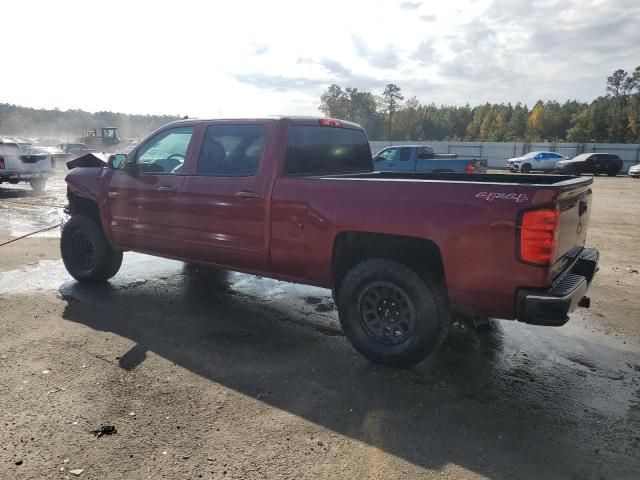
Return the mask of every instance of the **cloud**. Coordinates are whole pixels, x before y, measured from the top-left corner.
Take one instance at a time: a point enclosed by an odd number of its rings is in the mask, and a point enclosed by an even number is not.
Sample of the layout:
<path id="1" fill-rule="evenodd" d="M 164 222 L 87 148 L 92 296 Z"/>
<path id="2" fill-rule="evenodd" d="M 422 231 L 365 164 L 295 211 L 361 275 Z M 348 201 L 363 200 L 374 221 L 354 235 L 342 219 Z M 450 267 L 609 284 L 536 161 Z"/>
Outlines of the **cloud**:
<path id="1" fill-rule="evenodd" d="M 298 90 L 307 91 L 310 89 L 315 89 L 328 83 L 324 80 L 318 79 L 312 79 L 301 77 L 287 77 L 279 75 L 274 75 L 262 73 L 242 73 L 233 76 L 237 81 L 257 87 L 262 89 L 278 91 Z"/>
<path id="2" fill-rule="evenodd" d="M 401 9 L 411 10 L 415 10 L 419 8 L 421 6 L 421 2 L 416 2 L 406 1 L 400 4 Z"/>
<path id="3" fill-rule="evenodd" d="M 358 56 L 364 58 L 371 66 L 383 69 L 393 69 L 397 68 L 401 61 L 397 48 L 389 44 L 385 46 L 382 50 L 372 50 L 358 35 L 353 35 L 352 37 L 354 48 Z"/>
<path id="4" fill-rule="evenodd" d="M 352 70 L 344 66 L 344 65 L 337 61 L 329 59 L 323 59 L 317 62 L 311 62 L 316 63 L 324 67 L 329 73 L 340 76 L 345 77 L 352 77 Z"/>
<path id="5" fill-rule="evenodd" d="M 437 16 L 434 14 L 426 14 L 419 16 L 420 20 L 427 22 L 433 22 L 436 20 Z"/>
<path id="6" fill-rule="evenodd" d="M 256 47 L 254 51 L 254 55 L 259 56 L 264 54 L 269 51 L 269 46 L 267 45 L 262 45 L 257 47 Z"/>
<path id="7" fill-rule="evenodd" d="M 430 64 L 434 63 L 437 59 L 437 54 L 433 44 L 433 40 L 425 40 L 420 42 L 411 56 L 412 59 L 417 60 L 425 64 Z"/>

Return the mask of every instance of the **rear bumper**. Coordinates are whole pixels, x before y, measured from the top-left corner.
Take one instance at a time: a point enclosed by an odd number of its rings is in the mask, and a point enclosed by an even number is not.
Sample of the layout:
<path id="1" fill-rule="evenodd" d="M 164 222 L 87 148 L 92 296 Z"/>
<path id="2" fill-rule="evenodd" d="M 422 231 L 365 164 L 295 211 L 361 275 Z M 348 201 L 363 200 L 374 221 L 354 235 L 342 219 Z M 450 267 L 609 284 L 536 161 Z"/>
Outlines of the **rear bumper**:
<path id="1" fill-rule="evenodd" d="M 585 296 L 598 268 L 599 256 L 598 250 L 594 248 L 585 248 L 571 267 L 560 276 L 549 289 L 543 290 L 523 289 L 518 292 L 517 301 L 517 319 L 523 322 L 536 325 L 557 326 L 562 326 L 569 320 L 568 314 L 579 306 L 589 307 L 589 299 Z"/>
<path id="2" fill-rule="evenodd" d="M 17 172 L 5 171 L 7 172 L 0 171 L 0 181 L 7 181 L 11 180 L 18 181 L 27 181 L 32 179 L 45 178 L 45 179 L 51 176 L 51 172 L 35 172 L 31 173 L 23 172 Z"/>

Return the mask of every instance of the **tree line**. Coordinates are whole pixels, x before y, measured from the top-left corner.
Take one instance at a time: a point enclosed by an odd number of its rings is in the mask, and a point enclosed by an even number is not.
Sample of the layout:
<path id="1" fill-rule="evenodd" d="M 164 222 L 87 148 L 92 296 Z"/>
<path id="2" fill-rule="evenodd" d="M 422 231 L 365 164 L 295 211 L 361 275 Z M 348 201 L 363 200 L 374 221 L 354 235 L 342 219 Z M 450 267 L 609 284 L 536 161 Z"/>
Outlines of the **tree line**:
<path id="1" fill-rule="evenodd" d="M 343 88 L 333 83 L 321 96 L 319 109 L 327 116 L 353 121 L 363 126 L 372 140 L 426 140 L 507 141 L 565 141 L 583 143 L 640 143 L 640 66 L 630 73 L 620 69 L 607 78 L 605 94 L 588 103 L 572 100 L 564 102 L 538 100 L 531 108 L 524 104 L 494 104 L 488 103 L 473 107 L 468 104 L 464 106 L 423 104 L 414 96 L 403 103 L 404 97 L 400 88 L 394 84 L 388 84 L 381 95 L 351 87 Z"/>
<path id="2" fill-rule="evenodd" d="M 80 138 L 89 129 L 114 126 L 119 128 L 121 136 L 127 138 L 137 138 L 142 137 L 164 124 L 180 119 L 180 116 L 172 115 L 140 115 L 103 111 L 94 113 L 76 109 L 62 111 L 58 109 L 36 109 L 4 103 L 0 103 L 0 135 L 66 137 L 70 136 Z"/>

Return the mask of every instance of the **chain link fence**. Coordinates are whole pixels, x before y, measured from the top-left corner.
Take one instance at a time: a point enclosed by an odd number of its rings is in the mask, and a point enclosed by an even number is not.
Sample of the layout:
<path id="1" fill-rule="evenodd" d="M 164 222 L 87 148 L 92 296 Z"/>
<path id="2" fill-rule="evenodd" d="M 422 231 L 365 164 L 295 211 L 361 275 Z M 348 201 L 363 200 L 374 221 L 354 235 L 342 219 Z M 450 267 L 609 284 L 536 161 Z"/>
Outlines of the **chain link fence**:
<path id="1" fill-rule="evenodd" d="M 422 142 L 402 141 L 369 141 L 373 155 L 384 147 L 391 145 L 427 145 L 432 147 L 436 153 L 445 153 L 456 154 L 460 157 L 475 157 L 487 159 L 489 168 L 506 168 L 506 160 L 533 151 L 553 151 L 570 158 L 582 153 L 592 152 L 617 154 L 623 161 L 623 171 L 626 172 L 630 166 L 640 162 L 640 144 L 570 143 L 538 143 L 516 142 L 484 142 L 426 141 Z"/>

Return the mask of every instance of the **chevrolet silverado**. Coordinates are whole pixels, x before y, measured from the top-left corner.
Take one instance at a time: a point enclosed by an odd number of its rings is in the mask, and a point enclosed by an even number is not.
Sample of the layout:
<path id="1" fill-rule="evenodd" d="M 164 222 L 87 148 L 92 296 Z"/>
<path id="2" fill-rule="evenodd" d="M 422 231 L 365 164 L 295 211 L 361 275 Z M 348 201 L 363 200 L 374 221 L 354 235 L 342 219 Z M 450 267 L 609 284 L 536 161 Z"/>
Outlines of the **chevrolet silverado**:
<path id="1" fill-rule="evenodd" d="M 66 270 L 79 282 L 104 282 L 118 272 L 124 251 L 132 251 L 332 289 L 344 332 L 354 347 L 372 361 L 399 367 L 413 366 L 434 351 L 447 334 L 452 313 L 517 320 L 538 325 L 563 325 L 576 306 L 589 306 L 586 293 L 597 268 L 598 250 L 584 247 L 592 202 L 591 178 L 540 175 L 375 172 L 367 137 L 360 125 L 334 119 L 280 117 L 267 119 L 216 120 L 183 120 L 159 128 L 127 154 L 112 155 L 106 166 L 89 164 L 72 169 L 67 175 L 69 219 L 62 230 L 61 251 Z"/>

